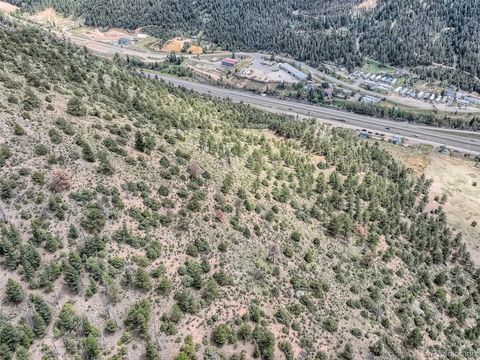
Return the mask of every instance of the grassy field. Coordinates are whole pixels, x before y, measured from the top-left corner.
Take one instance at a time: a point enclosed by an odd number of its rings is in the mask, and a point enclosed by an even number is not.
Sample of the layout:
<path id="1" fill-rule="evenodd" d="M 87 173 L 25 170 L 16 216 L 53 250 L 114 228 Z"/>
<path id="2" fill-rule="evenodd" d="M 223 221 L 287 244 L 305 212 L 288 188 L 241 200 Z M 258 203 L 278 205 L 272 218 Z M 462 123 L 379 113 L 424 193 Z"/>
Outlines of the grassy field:
<path id="1" fill-rule="evenodd" d="M 367 60 L 364 65 L 360 68 L 361 71 L 371 73 L 386 73 L 393 74 L 396 70 L 392 67 L 379 64 L 379 63 L 372 60 Z"/>

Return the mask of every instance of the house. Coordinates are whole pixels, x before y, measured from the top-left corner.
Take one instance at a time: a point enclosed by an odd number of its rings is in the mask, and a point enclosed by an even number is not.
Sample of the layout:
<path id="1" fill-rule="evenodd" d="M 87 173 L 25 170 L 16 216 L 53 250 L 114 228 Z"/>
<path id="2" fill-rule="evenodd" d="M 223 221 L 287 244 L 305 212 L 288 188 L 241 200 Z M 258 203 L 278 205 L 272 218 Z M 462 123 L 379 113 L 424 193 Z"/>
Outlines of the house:
<path id="1" fill-rule="evenodd" d="M 451 97 L 457 96 L 456 95 L 455 90 L 451 88 L 448 88 L 446 91 L 445 95 L 450 98 Z"/>
<path id="2" fill-rule="evenodd" d="M 125 38 L 121 38 L 117 41 L 117 45 L 121 46 L 124 47 L 122 46 L 127 46 L 131 45 L 132 41 L 131 39 Z"/>
<path id="3" fill-rule="evenodd" d="M 375 105 L 379 103 L 381 100 L 381 98 L 373 96 L 368 95 L 364 95 L 361 100 L 361 102 L 371 105 Z"/>
<path id="4" fill-rule="evenodd" d="M 223 58 L 221 62 L 222 66 L 229 67 L 233 67 L 238 64 L 237 60 L 230 58 Z"/>

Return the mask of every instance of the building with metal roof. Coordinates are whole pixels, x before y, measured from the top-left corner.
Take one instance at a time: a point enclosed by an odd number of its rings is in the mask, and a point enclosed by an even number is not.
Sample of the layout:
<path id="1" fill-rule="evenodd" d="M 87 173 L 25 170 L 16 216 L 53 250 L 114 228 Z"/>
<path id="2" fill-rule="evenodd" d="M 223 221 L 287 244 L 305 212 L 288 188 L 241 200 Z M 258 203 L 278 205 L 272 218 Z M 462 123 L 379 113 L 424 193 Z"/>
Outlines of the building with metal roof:
<path id="1" fill-rule="evenodd" d="M 304 73 L 287 63 L 280 63 L 278 67 L 291 75 L 300 81 L 306 81 L 308 78 L 308 76 Z"/>

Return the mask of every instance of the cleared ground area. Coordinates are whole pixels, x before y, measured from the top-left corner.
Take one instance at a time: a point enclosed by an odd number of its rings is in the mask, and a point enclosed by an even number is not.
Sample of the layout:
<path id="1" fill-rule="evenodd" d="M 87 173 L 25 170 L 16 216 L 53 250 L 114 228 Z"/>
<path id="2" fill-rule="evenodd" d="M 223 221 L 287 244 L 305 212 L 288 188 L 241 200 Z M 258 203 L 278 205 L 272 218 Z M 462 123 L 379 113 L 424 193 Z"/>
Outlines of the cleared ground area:
<path id="1" fill-rule="evenodd" d="M 18 7 L 9 3 L 1 1 L 0 2 L 0 13 L 7 13 L 7 14 L 15 12 L 17 9 L 18 11 Z"/>

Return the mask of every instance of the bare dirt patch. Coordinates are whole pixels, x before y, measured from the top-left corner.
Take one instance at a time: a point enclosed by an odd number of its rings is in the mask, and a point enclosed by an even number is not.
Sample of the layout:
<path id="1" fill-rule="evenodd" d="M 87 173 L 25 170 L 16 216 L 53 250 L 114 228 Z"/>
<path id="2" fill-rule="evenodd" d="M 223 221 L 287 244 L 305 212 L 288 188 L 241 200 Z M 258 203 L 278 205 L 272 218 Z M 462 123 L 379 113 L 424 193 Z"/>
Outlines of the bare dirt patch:
<path id="1" fill-rule="evenodd" d="M 181 50 L 185 42 L 186 41 L 180 38 L 175 38 L 170 40 L 163 46 L 162 51 L 167 52 L 172 52 L 177 53 L 181 52 Z"/>
<path id="2" fill-rule="evenodd" d="M 184 39 L 177 37 L 166 42 L 164 46 L 162 47 L 161 51 L 166 52 L 175 53 L 179 53 L 187 46 L 186 52 L 190 54 L 197 55 L 203 54 L 203 48 L 197 45 L 191 45 L 193 39 Z"/>
<path id="3" fill-rule="evenodd" d="M 188 50 L 187 52 L 194 55 L 199 55 L 203 54 L 203 50 L 200 46 L 194 45 L 192 45 Z"/>
<path id="4" fill-rule="evenodd" d="M 130 33 L 121 29 L 116 28 L 112 28 L 107 31 L 102 31 L 99 29 L 95 29 L 86 31 L 84 35 L 92 40 L 106 42 L 113 42 L 117 41 L 122 38 L 131 39 L 135 37 Z"/>
<path id="5" fill-rule="evenodd" d="M 74 20 L 72 16 L 68 17 L 64 17 L 63 15 L 57 13 L 56 10 L 50 7 L 44 10 L 34 14 L 27 17 L 28 20 L 46 27 L 52 27 L 62 29 L 64 30 L 77 27 L 80 25 L 81 21 L 79 20 Z"/>
<path id="6" fill-rule="evenodd" d="M 0 1 L 0 13 L 4 13 L 9 14 L 14 12 L 18 10 L 18 7 L 14 5 L 10 4 L 6 2 Z"/>
<path id="7" fill-rule="evenodd" d="M 357 6 L 358 9 L 367 10 L 375 8 L 377 5 L 377 0 L 365 0 Z"/>

